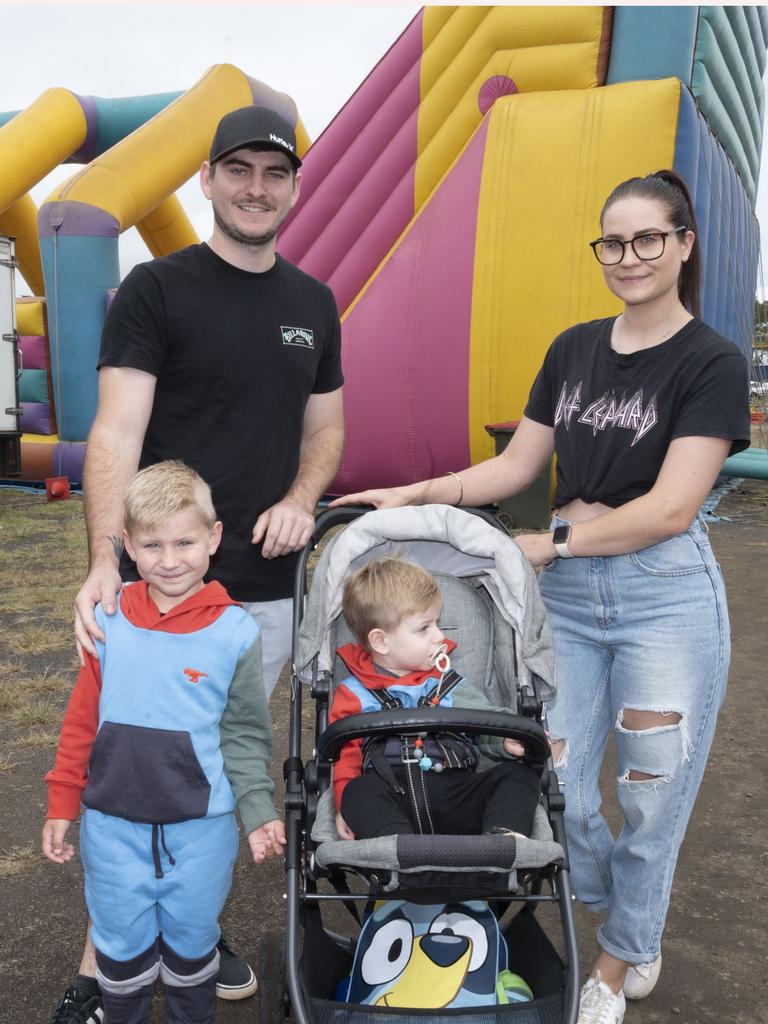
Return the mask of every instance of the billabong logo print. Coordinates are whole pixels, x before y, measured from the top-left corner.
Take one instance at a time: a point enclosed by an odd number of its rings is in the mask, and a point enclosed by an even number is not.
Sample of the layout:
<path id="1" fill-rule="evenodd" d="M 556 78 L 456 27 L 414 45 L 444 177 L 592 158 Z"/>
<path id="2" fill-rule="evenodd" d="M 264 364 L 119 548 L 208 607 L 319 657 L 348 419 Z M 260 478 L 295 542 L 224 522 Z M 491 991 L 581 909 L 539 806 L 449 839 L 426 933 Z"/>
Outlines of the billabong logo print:
<path id="1" fill-rule="evenodd" d="M 191 668 L 186 668 L 182 671 L 188 679 L 190 683 L 197 684 L 201 678 L 208 678 L 207 673 Z"/>
<path id="2" fill-rule="evenodd" d="M 307 328 L 289 327 L 281 326 L 282 341 L 284 345 L 294 345 L 310 349 L 314 349 L 314 340 L 313 331 Z"/>

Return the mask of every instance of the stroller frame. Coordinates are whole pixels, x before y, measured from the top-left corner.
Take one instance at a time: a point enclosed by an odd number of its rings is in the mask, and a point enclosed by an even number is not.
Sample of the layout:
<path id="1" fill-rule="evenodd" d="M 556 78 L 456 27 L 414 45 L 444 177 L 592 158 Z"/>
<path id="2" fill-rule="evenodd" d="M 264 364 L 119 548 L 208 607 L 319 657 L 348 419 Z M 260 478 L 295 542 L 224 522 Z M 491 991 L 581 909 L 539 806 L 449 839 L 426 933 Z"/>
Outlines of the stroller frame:
<path id="1" fill-rule="evenodd" d="M 418 709 L 419 727 L 412 722 L 416 709 L 403 709 L 352 716 L 328 727 L 328 713 L 332 684 L 331 672 L 318 673 L 316 657 L 313 662 L 310 694 L 316 702 L 315 720 L 316 751 L 306 763 L 302 760 L 302 701 L 304 685 L 296 661 L 305 594 L 308 557 L 329 529 L 353 522 L 371 508 L 347 507 L 324 511 L 317 519 L 314 536 L 302 552 L 296 570 L 294 586 L 288 758 L 284 761 L 286 846 L 284 866 L 286 878 L 286 926 L 283 946 L 277 933 L 266 936 L 261 947 L 259 1024 L 278 1024 L 288 1016 L 298 1024 L 315 1024 L 316 1018 L 303 976 L 301 949 L 302 929 L 328 941 L 347 960 L 354 951 L 355 940 L 328 930 L 321 920 L 322 903 L 342 902 L 356 918 L 355 902 L 369 903 L 372 898 L 370 892 L 319 893 L 310 833 L 323 772 L 330 774 L 330 763 L 344 744 L 355 736 L 423 731 L 425 720 L 443 728 L 460 718 L 464 732 L 514 736 L 533 746 L 543 761 L 542 793 L 554 839 L 566 853 L 562 864 L 550 864 L 534 874 L 530 892 L 493 895 L 493 901 L 508 903 L 522 902 L 526 905 L 515 921 L 526 913 L 532 916 L 540 903 L 558 903 L 565 955 L 562 1024 L 575 1024 L 578 1012 L 578 958 L 563 816 L 564 801 L 539 724 L 529 728 L 518 714 L 514 728 L 510 728 L 508 714 L 460 709 Z M 543 706 L 534 682 L 534 692 L 520 695 L 520 712 L 530 719 L 540 719 Z M 491 513 L 480 509 L 461 509 L 475 515 L 507 535 L 505 529 Z M 461 1016 L 460 1010 L 443 1010 L 441 1016 Z M 376 895 L 376 899 L 404 899 L 403 895 Z M 419 1011 L 402 1011 L 412 1021 Z M 542 892 L 545 879 L 549 884 L 552 894 Z M 421 1011 L 434 1017 L 436 1011 Z M 498 1018 L 488 1015 L 489 1024 Z"/>

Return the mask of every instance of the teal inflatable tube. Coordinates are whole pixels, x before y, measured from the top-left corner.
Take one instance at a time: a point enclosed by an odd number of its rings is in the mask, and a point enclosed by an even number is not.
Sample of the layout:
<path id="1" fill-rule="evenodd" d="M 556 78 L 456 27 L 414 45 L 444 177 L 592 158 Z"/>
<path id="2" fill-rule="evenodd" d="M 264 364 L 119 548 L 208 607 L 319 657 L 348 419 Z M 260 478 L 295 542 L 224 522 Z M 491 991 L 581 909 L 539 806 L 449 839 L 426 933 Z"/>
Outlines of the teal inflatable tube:
<path id="1" fill-rule="evenodd" d="M 725 462 L 721 471 L 721 475 L 744 478 L 768 480 L 768 453 L 763 450 L 751 450 L 755 451 L 763 451 L 763 457 L 751 456 L 745 452 L 728 458 Z"/>
<path id="2" fill-rule="evenodd" d="M 55 404 L 59 437 L 65 441 L 85 441 L 96 411 L 98 389 L 96 368 L 101 330 L 105 314 L 107 290 L 119 286 L 118 229 L 115 223 L 113 237 L 65 235 L 53 234 L 40 239 L 41 253 L 48 292 L 51 365 Z"/>
<path id="3" fill-rule="evenodd" d="M 733 457 L 742 459 L 745 458 L 756 459 L 762 461 L 768 460 L 768 450 L 762 448 L 751 447 Z"/>

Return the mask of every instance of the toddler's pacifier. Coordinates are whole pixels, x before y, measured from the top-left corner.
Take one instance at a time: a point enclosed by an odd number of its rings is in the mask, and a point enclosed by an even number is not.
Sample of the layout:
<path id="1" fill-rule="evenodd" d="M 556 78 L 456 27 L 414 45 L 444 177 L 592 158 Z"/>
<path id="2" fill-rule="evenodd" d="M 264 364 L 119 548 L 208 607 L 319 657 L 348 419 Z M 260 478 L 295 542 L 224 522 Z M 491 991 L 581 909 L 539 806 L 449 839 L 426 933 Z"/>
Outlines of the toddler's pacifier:
<path id="1" fill-rule="evenodd" d="M 432 656 L 431 661 L 434 667 L 442 674 L 446 673 L 450 668 L 450 659 L 447 652 L 447 644 L 445 643 L 440 645 Z"/>

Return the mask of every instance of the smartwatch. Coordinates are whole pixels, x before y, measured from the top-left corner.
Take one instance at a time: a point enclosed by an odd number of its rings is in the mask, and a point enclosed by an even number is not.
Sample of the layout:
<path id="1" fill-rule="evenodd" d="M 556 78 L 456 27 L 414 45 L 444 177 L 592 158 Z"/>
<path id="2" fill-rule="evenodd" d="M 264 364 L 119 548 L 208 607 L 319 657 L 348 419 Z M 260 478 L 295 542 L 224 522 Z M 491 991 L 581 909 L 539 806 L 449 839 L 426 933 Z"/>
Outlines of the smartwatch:
<path id="1" fill-rule="evenodd" d="M 562 525 L 555 528 L 553 535 L 553 541 L 558 557 L 563 558 L 572 558 L 574 556 L 568 547 L 568 541 L 570 537 L 572 529 L 571 525 Z"/>

